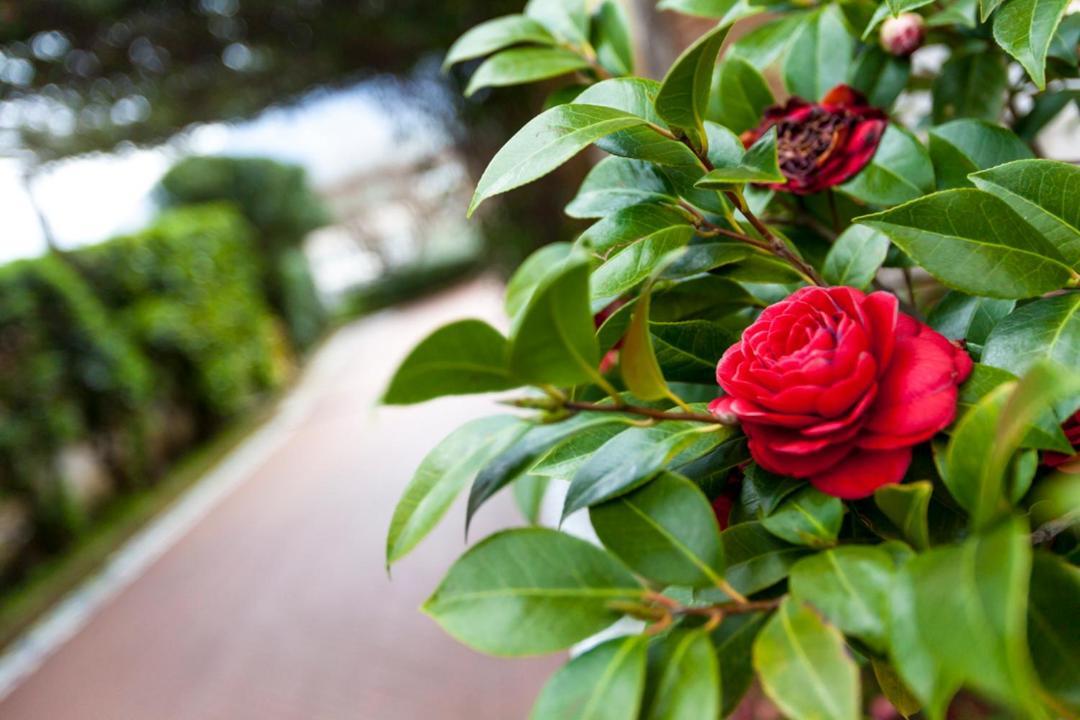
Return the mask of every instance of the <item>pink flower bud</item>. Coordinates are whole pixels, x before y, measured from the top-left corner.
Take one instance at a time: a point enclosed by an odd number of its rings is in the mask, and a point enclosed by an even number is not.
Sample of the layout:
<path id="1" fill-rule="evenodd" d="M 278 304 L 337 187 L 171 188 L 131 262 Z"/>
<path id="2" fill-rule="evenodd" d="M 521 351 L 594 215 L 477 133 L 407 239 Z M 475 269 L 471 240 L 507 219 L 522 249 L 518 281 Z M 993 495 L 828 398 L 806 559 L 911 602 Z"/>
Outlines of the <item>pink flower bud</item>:
<path id="1" fill-rule="evenodd" d="M 882 23 L 880 33 L 880 41 L 883 48 L 892 55 L 899 57 L 907 57 L 922 45 L 924 38 L 924 19 L 916 13 L 904 13 L 896 17 L 890 17 Z"/>

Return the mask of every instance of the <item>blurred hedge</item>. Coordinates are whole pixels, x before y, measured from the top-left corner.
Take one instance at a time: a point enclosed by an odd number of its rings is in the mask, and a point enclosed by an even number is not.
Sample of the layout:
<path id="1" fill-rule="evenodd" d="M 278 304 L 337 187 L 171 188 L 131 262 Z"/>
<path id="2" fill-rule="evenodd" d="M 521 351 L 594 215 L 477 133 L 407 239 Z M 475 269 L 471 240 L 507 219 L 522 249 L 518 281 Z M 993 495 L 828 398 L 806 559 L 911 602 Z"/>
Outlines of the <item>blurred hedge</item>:
<path id="1" fill-rule="evenodd" d="M 144 231 L 72 253 L 20 262 L 0 268 L 0 511 L 0 561 L 0 580 L 10 582 L 42 557 L 64 548 L 84 527 L 96 504 L 60 459 L 75 446 L 92 455 L 107 481 L 106 495 L 137 489 L 153 481 L 175 456 L 249 406 L 259 394 L 280 384 L 289 372 L 293 355 L 280 318 L 274 315 L 263 291 L 257 230 L 233 207 L 220 204 L 170 210 Z M 24 517 L 23 528 L 12 525 L 11 517 Z"/>

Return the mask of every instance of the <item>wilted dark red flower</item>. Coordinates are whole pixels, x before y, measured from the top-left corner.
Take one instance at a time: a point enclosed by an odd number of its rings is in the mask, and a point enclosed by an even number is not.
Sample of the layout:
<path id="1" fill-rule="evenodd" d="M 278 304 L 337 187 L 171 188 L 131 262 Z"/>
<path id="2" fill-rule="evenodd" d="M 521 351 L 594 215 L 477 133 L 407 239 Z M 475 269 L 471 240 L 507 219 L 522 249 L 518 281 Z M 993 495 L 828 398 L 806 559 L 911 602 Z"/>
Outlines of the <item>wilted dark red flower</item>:
<path id="1" fill-rule="evenodd" d="M 727 395 L 711 403 L 710 411 L 737 416 L 747 437 L 751 456 L 764 470 L 808 480 L 821 491 L 844 499 L 869 496 L 878 486 L 901 481 L 911 461 L 913 446 L 929 439 L 954 420 L 959 386 L 971 373 L 972 361 L 964 349 L 915 319 L 899 311 L 896 297 L 883 291 L 867 294 L 850 287 L 806 287 L 768 308 L 744 332 L 740 341 L 728 349 L 717 365 L 717 380 Z"/>
<path id="2" fill-rule="evenodd" d="M 865 167 L 873 157 L 887 124 L 885 113 L 867 103 L 863 95 L 846 85 L 839 85 L 826 94 L 820 103 L 812 104 L 798 97 L 791 97 L 784 106 L 775 106 L 766 110 L 763 121 L 757 128 L 745 132 L 741 137 L 744 146 L 749 147 L 773 126 L 777 131 L 777 145 L 780 169 L 788 181 L 768 186 L 774 189 L 801 195 L 812 194 L 847 181 Z"/>
<path id="3" fill-rule="evenodd" d="M 911 54 L 922 45 L 924 38 L 924 30 L 925 22 L 919 14 L 913 13 L 903 13 L 896 17 L 890 17 L 883 22 L 880 31 L 880 40 L 883 48 L 892 55 L 900 57 L 905 57 Z"/>
<path id="4" fill-rule="evenodd" d="M 1050 467 L 1058 467 L 1075 459 L 1080 459 L 1080 411 L 1077 411 L 1061 425 L 1066 436 L 1077 452 L 1071 455 L 1049 451 L 1043 453 L 1042 460 L 1043 464 Z"/>

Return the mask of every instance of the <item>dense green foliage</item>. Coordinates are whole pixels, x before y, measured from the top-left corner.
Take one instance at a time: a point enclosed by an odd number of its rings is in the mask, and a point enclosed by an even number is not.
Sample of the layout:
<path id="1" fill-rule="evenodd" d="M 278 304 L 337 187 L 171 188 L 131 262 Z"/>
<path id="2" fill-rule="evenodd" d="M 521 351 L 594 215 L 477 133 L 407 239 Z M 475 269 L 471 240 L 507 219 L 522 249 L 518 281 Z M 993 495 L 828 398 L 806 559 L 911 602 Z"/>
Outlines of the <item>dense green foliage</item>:
<path id="1" fill-rule="evenodd" d="M 505 530 L 477 543 L 456 562 L 423 608 L 455 638 L 489 654 L 519 656 L 567 649 L 624 619 L 616 636 L 577 656 L 553 676 L 534 707 L 533 720 L 581 718 L 713 720 L 731 715 L 754 680 L 783 715 L 798 720 L 853 720 L 870 715 L 874 695 L 882 693 L 900 714 L 942 720 L 959 692 L 978 699 L 994 717 L 1077 717 L 1080 682 L 1074 615 L 1080 595 L 1080 456 L 1062 427 L 1080 406 L 1080 167 L 1041 157 L 1040 129 L 1074 97 L 1078 19 L 1061 0 L 750 2 L 726 0 L 665 0 L 661 6 L 719 20 L 676 60 L 661 82 L 634 77 L 628 25 L 616 0 L 530 0 L 522 15 L 497 18 L 465 34 L 450 51 L 448 62 L 484 57 L 467 91 L 574 74 L 575 92 L 561 91 L 490 160 L 468 210 L 548 174 L 590 145 L 609 153 L 588 175 L 566 213 L 596 221 L 573 242 L 542 248 L 523 263 L 507 285 L 508 333 L 471 319 L 440 327 L 404 359 L 383 400 L 403 405 L 442 396 L 520 388 L 508 403 L 523 412 L 477 420 L 457 430 L 425 457 L 391 520 L 386 562 L 396 562 L 420 542 L 470 482 L 465 526 L 495 493 L 510 485 L 531 526 L 545 488 L 558 490 L 564 506 L 553 524 L 586 510 L 598 544 L 539 527 Z M 941 45 L 949 57 L 932 77 L 914 77 L 909 54 L 925 42 Z M 764 11 L 772 18 L 728 43 L 731 24 Z M 777 103 L 764 74 L 776 69 L 789 103 Z M 929 104 L 899 102 L 921 92 Z"/>

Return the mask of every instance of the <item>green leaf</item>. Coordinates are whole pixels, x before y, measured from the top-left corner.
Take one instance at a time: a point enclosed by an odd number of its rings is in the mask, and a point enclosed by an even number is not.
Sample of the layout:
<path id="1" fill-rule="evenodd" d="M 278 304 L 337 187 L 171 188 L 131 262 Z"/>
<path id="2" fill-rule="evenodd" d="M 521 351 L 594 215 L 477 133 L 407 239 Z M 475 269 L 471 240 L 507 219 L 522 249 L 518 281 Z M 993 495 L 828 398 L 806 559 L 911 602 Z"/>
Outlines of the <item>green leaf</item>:
<path id="1" fill-rule="evenodd" d="M 979 0 L 979 11 L 980 21 L 985 23 L 995 9 L 1002 4 L 1006 0 Z"/>
<path id="2" fill-rule="evenodd" d="M 732 428 L 718 425 L 714 427 L 691 421 L 667 421 L 654 426 L 630 428 L 604 444 L 578 471 L 572 479 L 563 510 L 563 518 L 575 511 L 620 496 L 647 482 L 656 472 L 669 465 L 677 465 L 705 454 L 736 433 Z"/>
<path id="3" fill-rule="evenodd" d="M 650 328 L 655 355 L 665 377 L 670 381 L 708 383 L 715 384 L 716 362 L 728 347 L 738 341 L 742 322 L 736 325 L 712 320 L 688 320 L 675 322 L 652 322 Z"/>
<path id="4" fill-rule="evenodd" d="M 971 179 L 980 189 L 998 196 L 1007 203 L 1030 224 L 1043 234 L 1046 240 L 1056 247 L 1067 262 L 1075 269 L 1080 269 L 1080 204 L 1076 201 L 1080 190 L 1080 168 L 1068 163 L 1046 160 L 1018 160 L 974 174 Z"/>
<path id="5" fill-rule="evenodd" d="M 645 679 L 647 637 L 638 635 L 611 639 L 576 657 L 556 672 L 544 687 L 530 715 L 530 720 L 637 720 Z"/>
<path id="6" fill-rule="evenodd" d="M 560 48 L 548 48 L 517 48 L 503 51 L 494 55 L 480 65 L 472 76 L 464 94 L 468 97 L 484 88 L 510 86 L 543 80 L 587 68 L 589 63 L 581 56 L 574 52 Z"/>
<path id="7" fill-rule="evenodd" d="M 814 12 L 800 24 L 784 63 L 784 83 L 790 93 L 811 101 L 820 100 L 829 90 L 845 81 L 852 58 L 855 40 L 848 31 L 841 11 L 837 5 L 830 4 Z"/>
<path id="8" fill-rule="evenodd" d="M 528 0 L 524 11 L 526 15 L 540 22 L 556 37 L 572 44 L 579 45 L 587 42 L 589 34 L 589 21 L 585 0 Z"/>
<path id="9" fill-rule="evenodd" d="M 514 416 L 502 415 L 475 420 L 457 429 L 426 455 L 404 491 L 394 512 L 387 538 L 386 559 L 388 567 L 411 551 L 434 527 L 443 516 L 461 490 L 476 474 L 485 463 L 524 431 L 523 425 Z"/>
<path id="10" fill-rule="evenodd" d="M 753 661 L 765 692 L 785 716 L 797 720 L 856 720 L 859 716 L 859 679 L 857 667 L 845 650 L 842 635 L 834 628 L 824 623 L 816 613 L 806 605 L 787 597 L 757 637 L 753 649 Z"/>
<path id="11" fill-rule="evenodd" d="M 663 10 L 672 10 L 683 14 L 716 19 L 720 19 L 726 17 L 736 5 L 738 0 L 661 0 L 657 7 Z"/>
<path id="12" fill-rule="evenodd" d="M 539 521 L 539 515 L 541 507 L 550 479 L 546 476 L 530 473 L 517 478 L 512 487 L 515 501 L 524 518 L 532 525 L 537 525 Z"/>
<path id="13" fill-rule="evenodd" d="M 634 67 L 633 50 L 628 19 L 621 3 L 614 0 L 603 0 L 593 15 L 593 45 L 596 50 L 597 58 L 601 65 L 615 75 L 629 75 L 633 73 Z"/>
<path id="14" fill-rule="evenodd" d="M 480 179 L 468 210 L 470 216 L 483 201 L 493 196 L 521 186 L 547 174 L 561 165 L 593 142 L 611 133 L 646 123 L 642 118 L 614 109 L 575 103 L 554 106 L 533 119 L 514 135 L 495 155 Z"/>
<path id="15" fill-rule="evenodd" d="M 881 142 L 870 163 L 850 180 L 839 187 L 841 191 L 865 203 L 882 206 L 892 206 L 920 197 L 933 189 L 934 181 L 934 170 L 927 150 L 911 133 L 894 124 L 890 123 L 882 137 Z"/>
<path id="16" fill-rule="evenodd" d="M 989 460 L 997 440 L 996 433 L 1001 414 L 1010 395 L 1015 387 L 1015 383 L 1006 383 L 997 387 L 980 400 L 956 425 L 946 451 L 945 459 L 947 470 L 942 480 L 957 503 L 967 511 L 976 525 L 983 526 L 1001 512 L 1004 495 L 1004 466 L 992 464 Z"/>
<path id="17" fill-rule="evenodd" d="M 805 480 L 782 476 L 768 471 L 756 464 L 752 464 L 745 470 L 740 501 L 752 515 L 760 518 L 773 513 L 783 500 L 807 485 Z"/>
<path id="18" fill-rule="evenodd" d="M 752 684 L 754 677 L 754 671 L 752 663 L 752 647 L 754 641 L 767 619 L 765 615 L 759 613 L 730 616 L 725 618 L 721 624 L 712 634 L 712 641 L 720 672 L 721 708 L 721 717 L 729 717 Z"/>
<path id="19" fill-rule="evenodd" d="M 718 525 L 709 501 L 693 483 L 673 473 L 665 473 L 633 492 L 589 509 L 591 523 L 602 543 L 638 574 L 659 584 L 698 587 L 714 586 L 722 582 L 724 560 Z"/>
<path id="20" fill-rule="evenodd" d="M 983 51 L 954 54 L 944 65 L 940 73 L 934 80 L 932 88 L 933 122 L 938 125 L 957 118 L 971 117 L 996 122 L 1002 113 L 1008 82 L 1005 64 L 1001 54 Z"/>
<path id="21" fill-rule="evenodd" d="M 927 19 L 927 27 L 934 28 L 953 25 L 959 27 L 972 29 L 976 27 L 977 5 L 979 0 L 947 0 L 942 3 L 942 10 L 932 11 Z"/>
<path id="22" fill-rule="evenodd" d="M 587 175 L 574 199 L 566 206 L 566 213 L 573 218 L 603 218 L 620 209 L 647 202 L 677 204 L 678 199 L 674 188 L 658 167 L 650 163 L 618 157 L 609 157 L 600 161 Z"/>
<path id="23" fill-rule="evenodd" d="M 663 81 L 655 102 L 656 110 L 674 131 L 685 136 L 698 152 L 704 152 L 708 145 L 703 124 L 707 106 L 713 69 L 719 52 L 727 33 L 728 26 L 719 25 L 703 35 L 682 53 L 669 70 Z"/>
<path id="24" fill-rule="evenodd" d="M 919 551 L 928 549 L 930 542 L 928 516 L 929 503 L 933 492 L 933 484 L 928 480 L 899 484 L 892 484 L 879 487 L 874 494 L 875 504 L 900 531 L 904 539 Z"/>
<path id="25" fill-rule="evenodd" d="M 1080 711 L 1080 623 L 1075 622 L 1080 615 L 1080 569 L 1049 553 L 1035 553 L 1032 571 L 1028 620 L 1028 637 L 1034 666 L 1043 687 L 1075 711 Z"/>
<path id="26" fill-rule="evenodd" d="M 620 352 L 620 371 L 626 388 L 637 397 L 643 400 L 656 400 L 671 397 L 671 392 L 668 387 L 657 361 L 649 332 L 649 324 L 651 289 L 651 283 L 640 295 L 634 308 L 630 324 L 624 339 L 624 344 Z"/>
<path id="27" fill-rule="evenodd" d="M 387 404 L 413 404 L 444 396 L 498 391 L 518 387 L 521 383 L 512 377 L 508 364 L 508 347 L 506 339 L 496 330 L 480 320 L 462 320 L 439 328 L 417 345 L 400 365 L 383 396 L 383 402 Z"/>
<path id="28" fill-rule="evenodd" d="M 870 46 L 860 54 L 851 70 L 850 79 L 851 85 L 865 95 L 870 105 L 882 108 L 890 107 L 905 87 L 910 76 L 911 64 L 909 60 L 895 57 L 876 46 Z"/>
<path id="29" fill-rule="evenodd" d="M 589 301 L 589 264 L 587 258 L 579 256 L 567 259 L 557 273 L 548 276 L 537 288 L 516 322 L 510 339 L 509 364 L 513 375 L 529 383 L 563 385 L 575 385 L 597 379 L 600 356 Z"/>
<path id="30" fill-rule="evenodd" d="M 998 44 L 1021 64 L 1040 90 L 1046 87 L 1045 66 L 1047 54 L 1058 26 L 1069 4 L 1069 0 L 1010 0 L 996 13 L 993 23 L 993 35 Z"/>
<path id="31" fill-rule="evenodd" d="M 527 306 L 536 289 L 547 276 L 553 272 L 558 272 L 567 260 L 573 258 L 571 244 L 559 242 L 547 245 L 535 251 L 517 268 L 507 285 L 504 304 L 507 315 L 513 319 Z"/>
<path id="32" fill-rule="evenodd" d="M 776 130 L 773 126 L 745 152 L 737 165 L 726 167 L 718 167 L 704 175 L 695 185 L 700 188 L 721 190 L 728 189 L 733 185 L 745 183 L 784 182 L 786 178 L 780 170 L 777 152 Z"/>
<path id="33" fill-rule="evenodd" d="M 942 720 L 947 702 L 960 686 L 970 687 L 1020 712 L 1021 717 L 1039 718 L 1045 716 L 1033 699 L 1035 681 L 1028 654 L 1025 630 L 1028 580 L 1031 566 L 1031 547 L 1025 522 L 1013 517 L 989 532 L 971 537 L 960 545 L 932 550 L 913 556 L 899 571 L 891 591 L 890 647 L 894 665 L 907 685 L 922 702 L 929 720 Z"/>
<path id="34" fill-rule="evenodd" d="M 622 422 L 609 422 L 589 426 L 576 431 L 564 441 L 559 443 L 543 456 L 530 470 L 530 474 L 565 480 L 569 480 L 589 457 L 606 442 L 629 426 Z"/>
<path id="35" fill-rule="evenodd" d="M 1044 128 L 1072 103 L 1076 103 L 1080 98 L 1080 90 L 1071 90 L 1067 88 L 1059 91 L 1047 91 L 1035 95 L 1032 109 L 1013 124 L 1013 129 L 1019 137 L 1028 142 L 1033 141 Z M 1076 17 L 1080 18 L 1080 14 L 1069 17 Z"/>
<path id="36" fill-rule="evenodd" d="M 811 604 L 824 614 L 826 618 L 847 635 L 857 637 L 878 652 L 883 652 L 886 646 L 889 617 L 889 594 L 894 572 L 894 563 L 889 554 L 880 548 L 853 545 L 836 548 L 802 559 L 792 567 L 789 586 L 792 597 Z"/>
<path id="37" fill-rule="evenodd" d="M 742 59 L 737 57 L 726 59 L 717 66 L 713 74 L 710 98 L 706 118 L 728 128 L 736 134 L 757 126 L 761 121 L 765 109 L 775 103 L 771 90 L 762 75 L 754 66 Z"/>
<path id="38" fill-rule="evenodd" d="M 812 487 L 805 487 L 787 499 L 771 514 L 762 519 L 762 526 L 771 533 L 782 539 L 794 544 L 816 548 L 831 547 L 835 544 L 843 520 L 844 506 L 840 499 L 823 493 Z"/>
<path id="39" fill-rule="evenodd" d="M 650 203 L 644 203 L 619 209 L 591 226 L 579 236 L 578 243 L 593 253 L 605 256 L 622 249 L 634 242 L 675 227 L 690 227 L 685 211 L 670 206 Z"/>
<path id="40" fill-rule="evenodd" d="M 777 19 L 763 24 L 734 41 L 727 52 L 727 59 L 740 58 L 755 67 L 763 70 L 786 53 L 798 34 L 798 28 L 802 26 L 809 14 L 805 12 L 788 12 Z"/>
<path id="41" fill-rule="evenodd" d="M 641 715 L 642 720 L 714 720 L 719 714 L 719 676 L 716 657 L 707 633 L 701 630 L 673 632 L 661 638 L 658 644 L 656 661 L 649 663 L 650 676 Z"/>
<path id="42" fill-rule="evenodd" d="M 499 532 L 471 548 L 456 562 L 423 609 L 457 640 L 479 651 L 502 656 L 536 655 L 561 650 L 611 625 L 620 615 L 609 607 L 612 602 L 639 599 L 644 591 L 630 573 L 610 555 L 585 541 L 552 530 L 531 528 Z"/>
<path id="43" fill-rule="evenodd" d="M 963 340 L 981 347 L 997 323 L 1012 311 L 1016 303 L 1012 300 L 1003 300 L 967 295 L 954 291 L 948 291 L 928 315 L 928 324 L 947 338 L 954 340 Z"/>
<path id="44" fill-rule="evenodd" d="M 805 547 L 793 546 L 778 539 L 764 528 L 760 522 L 752 521 L 733 525 L 721 533 L 727 567 L 725 578 L 737 590 L 745 595 L 750 595 L 769 587 L 786 578 L 792 565 L 809 552 Z"/>
<path id="45" fill-rule="evenodd" d="M 1058 59 L 1074 70 L 1080 64 L 1080 59 L 1077 55 L 1076 49 L 1080 42 L 1080 13 L 1072 12 L 1065 15 L 1062 19 L 1052 39 L 1048 56 Z"/>
<path id="46" fill-rule="evenodd" d="M 1018 380 L 1015 375 L 1005 370 L 983 364 L 976 363 L 967 381 L 961 386 L 957 404 L 957 420 L 961 418 L 980 400 L 1001 384 Z M 1072 446 L 1062 431 L 1061 424 L 1054 412 L 1047 412 L 1036 419 L 1028 431 L 1020 447 L 1027 448 L 1048 449 L 1066 453 L 1071 452 Z"/>
<path id="47" fill-rule="evenodd" d="M 859 218 L 860 222 L 882 231 L 909 256 L 945 285 L 972 294 L 1003 298 L 1033 297 L 1061 288 L 1068 282 L 1071 272 L 1056 249 L 1000 199 L 974 189 L 958 189 L 936 193 L 878 214 Z"/>
<path id="48" fill-rule="evenodd" d="M 875 677 L 882 692 L 896 710 L 905 718 L 909 718 L 921 709 L 921 704 L 906 686 L 895 669 L 885 661 L 874 658 L 870 658 Z"/>
<path id="49" fill-rule="evenodd" d="M 1018 376 L 1022 375 L 1039 359 L 1050 359 L 1066 367 L 1080 368 L 1080 293 L 1071 292 L 1059 296 L 1040 299 L 1020 307 L 997 324 L 987 339 L 982 358 L 983 363 L 1009 371 Z"/>
<path id="50" fill-rule="evenodd" d="M 832 285 L 850 286 L 865 290 L 870 286 L 886 256 L 889 246 L 889 240 L 887 236 L 869 227 L 861 225 L 851 225 L 840 235 L 831 247 L 825 259 L 822 270 L 825 280 Z"/>
<path id="51" fill-rule="evenodd" d="M 1006 128 L 981 120 L 965 119 L 953 121 L 931 129 L 929 135 L 930 154 L 940 189 L 972 186 L 972 182 L 968 180 L 968 174 L 1013 160 L 1031 157 L 1031 151 L 1026 144 Z"/>
<path id="52" fill-rule="evenodd" d="M 750 256 L 754 252 L 743 243 L 733 242 L 707 243 L 691 245 L 687 248 L 685 253 L 667 268 L 664 272 L 664 277 L 670 279 L 687 278 L 738 262 Z"/>
<path id="53" fill-rule="evenodd" d="M 536 21 L 522 15 L 508 15 L 484 22 L 474 27 L 462 35 L 450 48 L 443 63 L 444 70 L 456 63 L 483 56 L 516 44 L 529 43 L 541 45 L 552 45 L 556 41 L 547 30 Z"/>
<path id="54" fill-rule="evenodd" d="M 686 224 L 664 228 L 636 241 L 618 251 L 592 273 L 592 300 L 598 302 L 602 300 L 612 300 L 632 289 L 649 277 L 662 259 L 673 251 L 685 246 L 693 236 L 693 227 Z"/>

